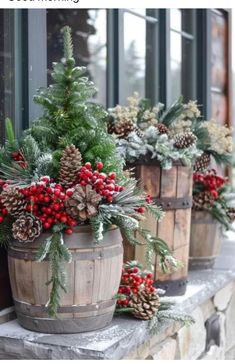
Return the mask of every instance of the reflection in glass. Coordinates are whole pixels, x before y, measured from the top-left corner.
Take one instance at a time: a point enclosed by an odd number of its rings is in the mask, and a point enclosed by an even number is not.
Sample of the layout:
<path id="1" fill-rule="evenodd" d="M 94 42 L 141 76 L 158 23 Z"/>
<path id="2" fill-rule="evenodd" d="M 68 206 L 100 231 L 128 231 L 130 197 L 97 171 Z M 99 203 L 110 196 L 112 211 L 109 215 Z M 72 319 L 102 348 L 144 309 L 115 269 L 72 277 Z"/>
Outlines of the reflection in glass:
<path id="1" fill-rule="evenodd" d="M 88 70 L 88 75 L 95 84 L 98 90 L 97 94 L 95 96 L 95 100 L 105 106 L 106 100 L 106 62 L 107 56 L 106 33 L 106 10 L 102 9 L 53 9 L 47 11 L 47 32 L 48 54 L 48 68 L 51 69 L 52 62 L 57 61 L 61 58 L 63 47 L 60 30 L 63 26 L 67 25 L 71 26 L 74 44 L 74 54 L 76 62 L 79 66 L 86 66 Z M 49 82 L 51 81 L 49 76 Z"/>
<path id="2" fill-rule="evenodd" d="M 182 85 L 181 81 L 182 67 L 182 39 L 181 35 L 171 31 L 170 38 L 170 63 L 171 79 L 170 100 L 171 103 L 175 101 L 182 93 Z"/>
<path id="3" fill-rule="evenodd" d="M 123 98 L 125 99 L 129 96 L 133 94 L 133 92 L 138 92 L 141 97 L 145 97 L 145 72 L 146 32 L 146 24 L 144 19 L 140 18 L 129 13 L 124 13 L 124 79 L 124 83 Z"/>
<path id="4" fill-rule="evenodd" d="M 170 9 L 170 28 L 175 30 L 180 31 L 182 30 L 181 11 L 180 9 L 179 9 Z"/>
<path id="5" fill-rule="evenodd" d="M 4 131 L 4 122 L 3 122 L 6 117 L 10 117 L 14 120 L 14 50 L 13 33 L 14 35 L 13 11 L 0 9 L 0 71 L 1 69 L 0 76 L 0 141 L 3 141 L 5 132 Z"/>

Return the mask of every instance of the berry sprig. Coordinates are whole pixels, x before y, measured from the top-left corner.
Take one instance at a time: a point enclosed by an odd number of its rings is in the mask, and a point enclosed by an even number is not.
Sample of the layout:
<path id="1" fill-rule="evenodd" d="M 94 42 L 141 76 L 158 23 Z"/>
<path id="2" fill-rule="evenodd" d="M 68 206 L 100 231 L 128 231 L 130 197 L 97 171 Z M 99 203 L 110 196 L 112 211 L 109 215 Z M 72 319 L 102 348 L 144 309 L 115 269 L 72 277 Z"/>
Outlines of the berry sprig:
<path id="1" fill-rule="evenodd" d="M 103 197 L 107 202 L 112 203 L 114 194 L 123 190 L 125 188 L 119 185 L 115 182 L 116 178 L 116 173 L 111 171 L 108 175 L 102 172 L 101 172 L 104 166 L 102 162 L 98 162 L 96 165 L 96 170 L 93 170 L 91 163 L 87 162 L 84 166 L 81 167 L 79 171 L 78 176 L 76 183 L 77 183 L 83 186 L 91 185 L 93 189 Z"/>
<path id="2" fill-rule="evenodd" d="M 65 202 L 73 193 L 72 189 L 65 190 L 62 185 L 54 183 L 49 177 L 42 177 L 39 182 L 34 184 L 29 187 L 21 189 L 20 191 L 25 197 L 28 202 L 26 207 L 26 211 L 31 213 L 40 219 L 42 223 L 45 230 L 51 229 L 55 224 L 60 223 L 65 224 L 65 233 L 69 234 L 73 234 L 73 227 L 77 224 L 76 220 L 72 219 L 66 212 Z"/>
<path id="3" fill-rule="evenodd" d="M 118 293 L 121 297 L 121 298 L 117 300 L 117 307 L 128 307 L 130 299 L 132 295 L 144 290 L 147 292 L 155 292 L 156 288 L 153 285 L 154 281 L 153 280 L 153 273 L 149 272 L 142 271 L 138 266 L 130 267 L 128 264 L 123 267 L 121 281 Z"/>
<path id="4" fill-rule="evenodd" d="M 219 195 L 220 191 L 220 189 L 224 186 L 227 181 L 227 179 L 221 176 L 218 176 L 215 170 L 214 169 L 208 171 L 204 174 L 200 173 L 197 172 L 193 174 L 193 179 L 195 187 L 195 191 L 197 187 L 199 187 L 201 191 L 209 192 L 211 196 L 213 199 L 217 199 Z"/>

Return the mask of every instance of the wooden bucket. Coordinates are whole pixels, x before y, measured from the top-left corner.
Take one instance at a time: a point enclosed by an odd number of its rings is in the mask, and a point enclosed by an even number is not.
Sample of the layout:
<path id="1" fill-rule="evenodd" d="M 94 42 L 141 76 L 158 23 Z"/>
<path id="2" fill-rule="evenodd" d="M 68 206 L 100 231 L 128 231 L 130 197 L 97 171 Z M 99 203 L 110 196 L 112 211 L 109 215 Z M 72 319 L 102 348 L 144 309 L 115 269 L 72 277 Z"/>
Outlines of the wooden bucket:
<path id="1" fill-rule="evenodd" d="M 190 245 L 189 264 L 189 268 L 193 270 L 200 269 L 209 269 L 213 267 L 216 258 L 219 254 L 221 245 L 220 234 L 220 224 L 213 218 L 211 214 L 205 211 L 192 211 L 191 232 Z"/>
<path id="2" fill-rule="evenodd" d="M 116 301 L 114 297 L 118 290 L 120 282 L 123 259 L 123 253 L 122 238 L 119 230 L 115 226 L 106 233 L 102 242 L 98 245 L 94 243 L 90 226 L 84 226 L 78 228 L 74 234 L 64 236 L 64 240 L 72 255 L 72 262 L 64 267 L 67 273 L 67 293 L 62 293 L 57 319 L 49 317 L 45 306 L 49 298 L 50 286 L 44 285 L 50 278 L 49 261 L 37 262 L 35 257 L 39 246 L 49 235 L 45 233 L 32 243 L 24 244 L 13 242 L 9 250 L 9 272 L 15 307 L 19 322 L 25 329 L 46 333 L 75 333 L 95 330 L 107 326 L 111 321 L 114 313 Z"/>
<path id="3" fill-rule="evenodd" d="M 8 272 L 7 255 L 7 250 L 2 247 L 0 247 L 0 312 L 3 308 L 4 309 L 13 305 L 10 284 L 9 276 Z"/>
<path id="4" fill-rule="evenodd" d="M 183 267 L 179 269 L 171 274 L 163 274 L 159 267 L 159 257 L 155 257 L 153 263 L 155 267 L 155 285 L 165 290 L 167 295 L 171 296 L 176 295 L 183 295 L 186 290 L 188 267 L 191 216 L 192 198 L 192 169 L 176 162 L 170 170 L 163 170 L 157 161 L 146 164 L 139 164 L 135 166 L 135 175 L 142 183 L 146 192 L 152 196 L 157 204 L 162 206 L 165 212 L 165 216 L 161 222 L 157 223 L 154 217 L 147 215 L 147 219 L 143 222 L 143 227 L 148 228 L 151 232 L 153 236 L 157 236 L 163 239 L 167 243 L 175 258 L 183 263 Z M 145 249 L 142 245 L 135 248 L 124 242 L 124 260 L 136 259 L 140 261 L 144 264 Z"/>

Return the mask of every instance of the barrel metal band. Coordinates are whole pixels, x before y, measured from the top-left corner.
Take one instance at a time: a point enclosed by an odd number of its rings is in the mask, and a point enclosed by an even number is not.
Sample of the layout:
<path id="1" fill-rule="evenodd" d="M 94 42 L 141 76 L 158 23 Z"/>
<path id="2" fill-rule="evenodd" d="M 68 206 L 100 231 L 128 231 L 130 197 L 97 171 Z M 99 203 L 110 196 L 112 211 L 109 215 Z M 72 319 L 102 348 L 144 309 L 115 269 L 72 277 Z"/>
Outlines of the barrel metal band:
<path id="1" fill-rule="evenodd" d="M 115 299 L 105 301 L 94 304 L 90 304 L 77 306 L 76 305 L 70 306 L 62 306 L 58 308 L 58 313 L 84 313 L 95 312 L 100 311 L 106 308 L 112 308 L 115 303 Z M 47 308 L 43 305 L 33 305 L 22 302 L 15 300 L 14 299 L 14 303 L 16 310 L 22 313 L 32 314 L 35 313 L 47 313 Z"/>
<path id="2" fill-rule="evenodd" d="M 163 208 L 163 210 L 167 210 L 184 209 L 188 209 L 192 207 L 192 203 L 193 201 L 191 196 L 188 196 L 179 198 L 166 197 L 158 198 L 154 198 L 154 203 L 155 203 Z"/>
<path id="3" fill-rule="evenodd" d="M 73 261 L 86 260 L 93 260 L 111 258 L 123 253 L 123 247 L 121 246 L 116 246 L 110 249 L 102 249 L 94 251 L 87 252 L 75 252 L 71 251 L 72 255 L 72 259 Z M 28 252 L 22 250 L 18 250 L 12 249 L 10 248 L 8 252 L 8 256 L 23 260 L 28 260 L 35 261 L 36 259 L 37 252 L 32 252 L 28 251 Z M 44 260 L 49 260 L 49 259 L 48 255 Z"/>

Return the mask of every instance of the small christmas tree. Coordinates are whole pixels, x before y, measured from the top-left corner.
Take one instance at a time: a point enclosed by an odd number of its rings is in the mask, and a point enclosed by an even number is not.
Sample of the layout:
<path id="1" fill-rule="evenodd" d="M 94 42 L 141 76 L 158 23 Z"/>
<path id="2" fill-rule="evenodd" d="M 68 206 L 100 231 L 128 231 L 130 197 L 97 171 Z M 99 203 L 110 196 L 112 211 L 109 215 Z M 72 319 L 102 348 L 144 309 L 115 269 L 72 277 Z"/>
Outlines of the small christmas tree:
<path id="1" fill-rule="evenodd" d="M 105 173 L 114 170 L 120 173 L 122 170 L 122 164 L 120 159 L 116 153 L 116 149 L 113 137 L 108 134 L 106 124 L 104 120 L 107 114 L 103 108 L 90 100 L 97 91 L 93 83 L 83 76 L 86 71 L 86 67 L 76 67 L 73 55 L 73 48 L 70 28 L 67 26 L 62 29 L 64 41 L 64 56 L 60 63 L 54 63 L 51 75 L 54 83 L 45 89 L 43 88 L 39 89 L 38 94 L 34 97 L 34 101 L 43 107 L 44 111 L 43 116 L 34 122 L 31 128 L 26 131 L 25 135 L 29 135 L 33 137 L 43 151 L 53 150 L 53 164 L 56 172 L 59 166 L 59 161 L 66 146 L 73 144 L 80 150 L 83 158 L 83 162 L 90 162 L 94 167 L 98 161 L 102 160 Z"/>

